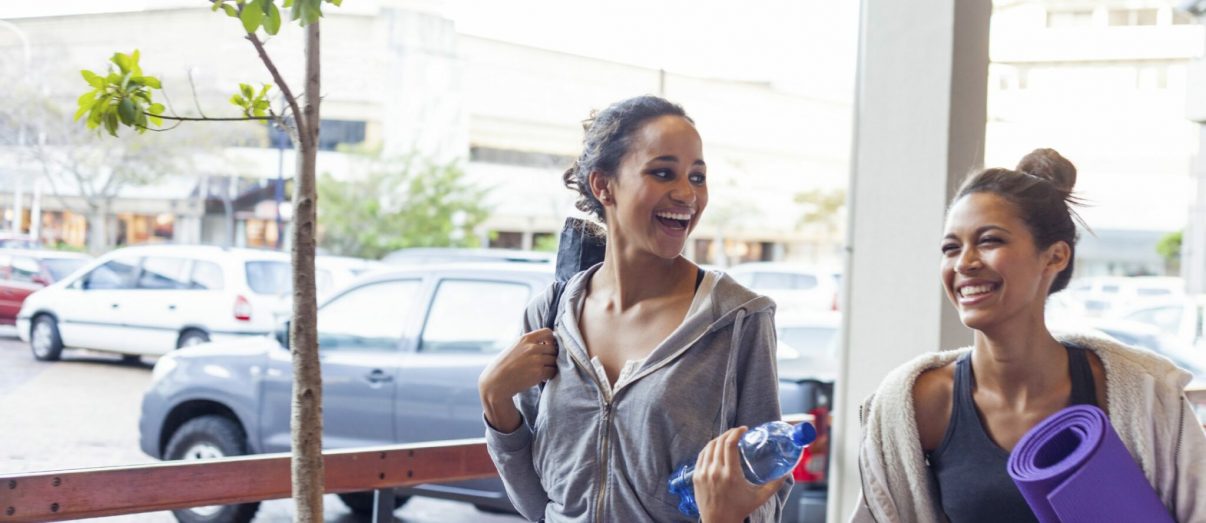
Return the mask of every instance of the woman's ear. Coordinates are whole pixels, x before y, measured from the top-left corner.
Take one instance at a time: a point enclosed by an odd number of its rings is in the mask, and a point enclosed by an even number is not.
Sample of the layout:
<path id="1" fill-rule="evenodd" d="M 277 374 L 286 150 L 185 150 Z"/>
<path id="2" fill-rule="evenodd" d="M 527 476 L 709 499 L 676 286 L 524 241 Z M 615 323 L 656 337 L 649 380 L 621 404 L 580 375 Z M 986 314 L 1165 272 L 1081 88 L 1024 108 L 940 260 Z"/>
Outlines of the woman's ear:
<path id="1" fill-rule="evenodd" d="M 591 191 L 595 198 L 601 202 L 605 206 L 613 202 L 612 179 L 600 171 L 595 170 L 588 175 L 588 183 Z"/>
<path id="2" fill-rule="evenodd" d="M 1072 253 L 1071 248 L 1066 241 L 1057 241 L 1046 249 L 1046 254 L 1047 260 L 1046 264 L 1048 268 L 1052 269 L 1054 274 L 1058 274 L 1068 267 Z"/>

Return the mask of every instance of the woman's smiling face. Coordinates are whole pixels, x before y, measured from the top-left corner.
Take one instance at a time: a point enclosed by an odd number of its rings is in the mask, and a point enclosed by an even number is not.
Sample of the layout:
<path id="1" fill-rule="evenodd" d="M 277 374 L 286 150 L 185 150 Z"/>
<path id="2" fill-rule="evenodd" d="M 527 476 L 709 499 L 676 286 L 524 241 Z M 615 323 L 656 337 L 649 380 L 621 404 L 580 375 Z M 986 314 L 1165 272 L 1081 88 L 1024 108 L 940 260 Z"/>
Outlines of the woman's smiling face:
<path id="1" fill-rule="evenodd" d="M 1062 241 L 1040 250 L 1035 244 L 1032 234 L 1012 203 L 999 196 L 989 193 L 972 193 L 956 201 L 949 211 L 941 248 L 942 254 L 941 275 L 947 297 L 957 309 L 964 324 L 971 328 L 983 331 L 1018 317 L 1041 321 L 1046 298 L 1054 276 L 1067 265 L 1068 247 Z"/>
<path id="2" fill-rule="evenodd" d="M 706 165 L 703 159 L 701 139 L 693 124 L 681 117 L 671 115 L 651 119 L 633 133 L 628 152 L 622 159 L 614 177 L 592 176 L 592 188 L 607 209 L 609 236 L 627 248 L 635 248 L 668 259 L 676 257 L 682 252 L 689 234 L 698 223 L 707 204 Z"/>

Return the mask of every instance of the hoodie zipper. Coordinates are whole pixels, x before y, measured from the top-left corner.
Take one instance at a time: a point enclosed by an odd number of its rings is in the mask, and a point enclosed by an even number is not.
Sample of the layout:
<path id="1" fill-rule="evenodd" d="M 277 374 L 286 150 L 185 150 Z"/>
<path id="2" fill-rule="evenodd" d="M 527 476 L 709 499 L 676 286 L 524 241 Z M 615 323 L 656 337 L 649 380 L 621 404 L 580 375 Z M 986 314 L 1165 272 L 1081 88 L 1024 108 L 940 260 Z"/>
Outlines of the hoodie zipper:
<path id="1" fill-rule="evenodd" d="M 609 456 L 609 443 L 611 408 L 614 394 L 607 394 L 593 368 L 581 362 L 572 350 L 568 350 L 567 353 L 572 361 L 583 371 L 588 373 L 603 397 L 603 411 L 600 426 L 602 433 L 600 437 L 600 461 L 594 521 L 601 521 L 601 515 L 603 510 L 607 486 L 607 471 Z"/>

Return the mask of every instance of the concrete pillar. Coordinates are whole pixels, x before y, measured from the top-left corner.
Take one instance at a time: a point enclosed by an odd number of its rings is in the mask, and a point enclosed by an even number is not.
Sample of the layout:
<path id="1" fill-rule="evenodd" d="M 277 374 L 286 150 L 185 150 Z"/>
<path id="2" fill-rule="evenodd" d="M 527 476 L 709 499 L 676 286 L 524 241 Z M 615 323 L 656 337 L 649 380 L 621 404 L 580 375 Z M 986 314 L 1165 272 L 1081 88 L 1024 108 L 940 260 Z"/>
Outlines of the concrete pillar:
<path id="1" fill-rule="evenodd" d="M 837 384 L 828 522 L 845 521 L 857 503 L 860 486 L 857 458 L 861 434 L 857 408 L 890 370 L 920 353 L 969 344 L 971 337 L 943 296 L 938 275 L 940 242 L 946 205 L 964 174 L 982 165 L 986 107 L 990 0 L 863 0 L 860 21 L 860 49 L 856 92 L 850 204 L 843 359 L 841 377 Z"/>

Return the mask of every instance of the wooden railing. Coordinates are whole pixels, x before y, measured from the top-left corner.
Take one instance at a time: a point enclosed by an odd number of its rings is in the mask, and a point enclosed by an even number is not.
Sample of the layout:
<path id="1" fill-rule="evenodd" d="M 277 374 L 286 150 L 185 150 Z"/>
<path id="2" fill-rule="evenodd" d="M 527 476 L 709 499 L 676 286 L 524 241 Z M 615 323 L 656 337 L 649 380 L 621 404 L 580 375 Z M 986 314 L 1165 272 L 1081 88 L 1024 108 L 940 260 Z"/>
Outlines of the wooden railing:
<path id="1" fill-rule="evenodd" d="M 291 497 L 290 454 L 282 453 L 199 461 L 175 461 L 141 465 L 18 474 L 0 475 L 0 523 L 69 520 L 216 505 L 244 503 Z M 388 498 L 394 488 L 434 483 L 493 477 L 497 474 L 482 439 L 462 440 L 328 451 L 324 452 L 326 493 L 378 491 L 378 507 L 390 507 L 374 516 L 375 521 L 387 521 L 393 505 Z M 1187 397 L 1196 404 L 1206 406 L 1206 388 L 1186 389 Z M 814 420 L 809 414 L 788 414 L 783 420 L 795 423 Z"/>
<path id="2" fill-rule="evenodd" d="M 0 522 L 58 521 L 215 505 L 233 504 L 291 497 L 290 454 L 283 453 L 248 456 L 202 461 L 175 461 L 143 465 L 6 475 L 0 475 Z M 439 482 L 492 477 L 498 474 L 486 451 L 484 438 L 442 442 L 330 451 L 324 452 L 326 493 L 384 490 L 392 494 L 392 488 Z"/>
<path id="3" fill-rule="evenodd" d="M 249 502 L 291 497 L 290 454 L 280 453 L 197 461 L 174 461 L 141 465 L 18 474 L 0 475 L 0 523 L 56 521 Z M 366 448 L 324 451 L 325 493 L 377 491 L 376 505 L 387 509 L 375 511 L 373 521 L 391 521 L 393 489 L 423 484 L 495 477 L 497 472 L 486 450 L 484 438 Z M 783 420 L 793 423 L 813 420 L 809 414 L 789 414 Z"/>

